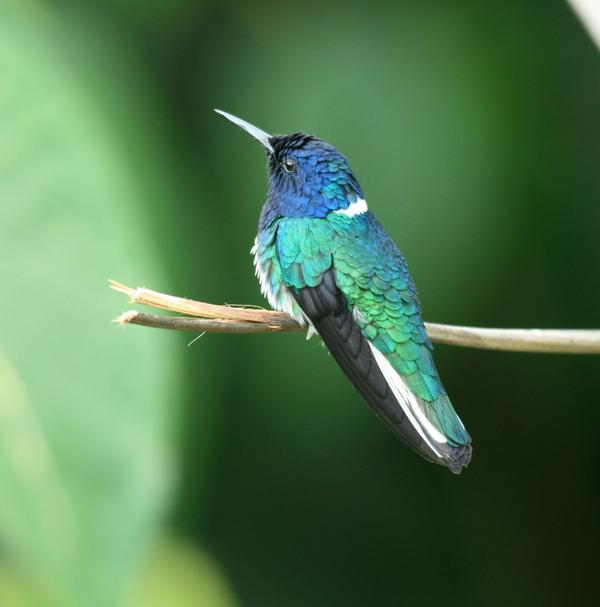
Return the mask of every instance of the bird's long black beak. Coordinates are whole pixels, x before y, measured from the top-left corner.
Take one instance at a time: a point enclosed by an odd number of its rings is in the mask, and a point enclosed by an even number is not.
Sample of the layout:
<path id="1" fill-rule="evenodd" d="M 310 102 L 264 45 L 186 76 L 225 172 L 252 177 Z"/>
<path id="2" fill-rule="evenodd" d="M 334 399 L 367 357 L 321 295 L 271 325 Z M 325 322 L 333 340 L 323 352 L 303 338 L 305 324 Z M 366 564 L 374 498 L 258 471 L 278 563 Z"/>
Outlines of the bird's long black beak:
<path id="1" fill-rule="evenodd" d="M 271 136 L 257 127 L 233 115 L 215 108 L 215 112 L 220 114 L 244 130 L 261 143 L 270 153 L 274 153 L 274 151 L 270 141 Z"/>

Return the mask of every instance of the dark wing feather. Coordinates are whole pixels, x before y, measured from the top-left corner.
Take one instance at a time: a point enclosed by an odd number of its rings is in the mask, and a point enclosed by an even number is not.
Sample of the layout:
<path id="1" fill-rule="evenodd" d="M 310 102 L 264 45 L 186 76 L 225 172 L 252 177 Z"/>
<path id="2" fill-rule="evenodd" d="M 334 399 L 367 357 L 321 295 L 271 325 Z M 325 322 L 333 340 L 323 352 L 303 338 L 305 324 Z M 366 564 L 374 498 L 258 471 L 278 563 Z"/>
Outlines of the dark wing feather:
<path id="1" fill-rule="evenodd" d="M 333 268 L 323 274 L 322 281 L 317 286 L 291 290 L 299 306 L 310 320 L 333 356 L 348 378 L 367 403 L 406 444 L 426 459 L 432 462 L 447 465 L 440 457 L 435 454 L 414 428 L 394 396 L 375 360 L 370 347 L 348 308 L 347 301 L 336 285 Z"/>

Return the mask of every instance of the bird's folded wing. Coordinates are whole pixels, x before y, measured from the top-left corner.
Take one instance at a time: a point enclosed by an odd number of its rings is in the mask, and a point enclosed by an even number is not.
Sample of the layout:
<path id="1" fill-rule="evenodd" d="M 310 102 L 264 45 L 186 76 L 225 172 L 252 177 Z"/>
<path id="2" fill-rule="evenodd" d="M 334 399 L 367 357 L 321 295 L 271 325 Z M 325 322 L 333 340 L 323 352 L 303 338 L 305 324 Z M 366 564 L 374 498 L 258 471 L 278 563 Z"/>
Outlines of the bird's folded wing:
<path id="1" fill-rule="evenodd" d="M 296 300 L 319 334 L 334 358 L 354 386 L 377 415 L 412 448 L 429 461 L 442 463 L 441 458 L 427 445 L 405 413 L 377 363 L 373 349 L 363 335 L 351 312 L 343 295 L 336 286 L 333 272 L 332 268 L 323 274 L 323 279 L 317 287 L 306 287 L 293 291 Z"/>
<path id="2" fill-rule="evenodd" d="M 359 222 L 345 218 L 330 220 L 293 219 L 281 222 L 277 239 L 282 276 L 304 313 L 311 321 L 340 366 L 367 402 L 406 443 L 429 460 L 444 463 L 456 472 L 468 461 L 469 439 L 442 386 L 432 361 L 429 343 L 421 319 L 415 290 L 402 256 L 374 219 L 364 218 Z"/>

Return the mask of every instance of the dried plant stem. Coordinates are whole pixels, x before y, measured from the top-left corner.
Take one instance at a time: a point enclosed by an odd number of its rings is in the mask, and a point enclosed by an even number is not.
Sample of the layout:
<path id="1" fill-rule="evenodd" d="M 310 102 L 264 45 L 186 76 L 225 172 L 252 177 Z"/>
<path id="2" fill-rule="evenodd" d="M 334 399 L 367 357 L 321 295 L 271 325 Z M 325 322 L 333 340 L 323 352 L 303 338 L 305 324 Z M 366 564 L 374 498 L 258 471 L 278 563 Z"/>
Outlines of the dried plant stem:
<path id="1" fill-rule="evenodd" d="M 167 316 L 131 311 L 125 312 L 115 320 L 119 325 L 136 324 L 150 327 L 201 333 L 265 333 L 302 332 L 306 330 L 285 313 L 261 309 L 211 304 L 178 297 L 143 288 L 132 288 L 112 280 L 110 287 L 127 295 L 131 302 L 187 315 L 183 316 Z M 526 352 L 600 354 L 600 330 L 497 329 L 455 326 L 432 323 L 426 323 L 427 332 L 433 342 L 444 344 L 485 349 Z"/>

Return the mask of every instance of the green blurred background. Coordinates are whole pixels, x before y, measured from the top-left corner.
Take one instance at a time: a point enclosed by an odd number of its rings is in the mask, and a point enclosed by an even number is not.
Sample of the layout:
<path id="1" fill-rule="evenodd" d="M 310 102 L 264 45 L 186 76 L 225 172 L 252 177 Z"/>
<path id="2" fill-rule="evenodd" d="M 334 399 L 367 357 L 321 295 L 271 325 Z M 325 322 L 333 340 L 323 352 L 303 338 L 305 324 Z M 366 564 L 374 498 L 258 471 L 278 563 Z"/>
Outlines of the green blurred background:
<path id="1" fill-rule="evenodd" d="M 435 355 L 446 386 L 475 441 L 473 463 L 460 478 L 418 459 L 376 420 L 316 341 L 297 336 L 206 336 L 187 347 L 191 337 L 135 327 L 120 330 L 109 323 L 127 304 L 106 287 L 106 278 L 215 302 L 262 304 L 249 253 L 265 192 L 264 155 L 257 144 L 211 111 L 218 106 L 275 133 L 302 130 L 328 139 L 348 156 L 374 211 L 408 257 L 429 320 L 469 325 L 597 328 L 600 293 L 600 55 L 564 2 L 555 0 L 488 2 L 222 2 L 116 0 L 42 2 L 0 0 L 0 597 L 0 607 L 287 607 L 389 605 L 503 606 L 582 605 L 598 596 L 600 361 L 597 357 L 527 355 L 438 347 Z"/>

